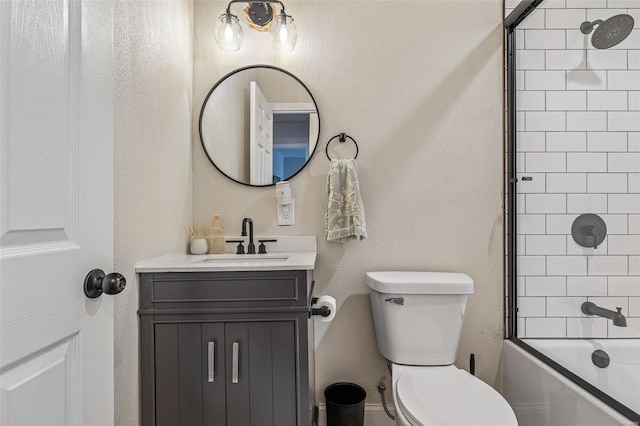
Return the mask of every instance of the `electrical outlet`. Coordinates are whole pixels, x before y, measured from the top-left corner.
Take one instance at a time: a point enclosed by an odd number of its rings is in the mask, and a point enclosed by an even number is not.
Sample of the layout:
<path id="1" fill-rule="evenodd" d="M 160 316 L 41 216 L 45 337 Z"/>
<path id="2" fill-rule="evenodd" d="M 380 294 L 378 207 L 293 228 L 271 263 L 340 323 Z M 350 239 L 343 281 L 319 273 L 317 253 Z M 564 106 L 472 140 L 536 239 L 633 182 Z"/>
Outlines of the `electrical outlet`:
<path id="1" fill-rule="evenodd" d="M 277 217 L 278 225 L 282 226 L 293 225 L 295 224 L 294 201 L 293 199 L 289 204 L 277 204 Z"/>

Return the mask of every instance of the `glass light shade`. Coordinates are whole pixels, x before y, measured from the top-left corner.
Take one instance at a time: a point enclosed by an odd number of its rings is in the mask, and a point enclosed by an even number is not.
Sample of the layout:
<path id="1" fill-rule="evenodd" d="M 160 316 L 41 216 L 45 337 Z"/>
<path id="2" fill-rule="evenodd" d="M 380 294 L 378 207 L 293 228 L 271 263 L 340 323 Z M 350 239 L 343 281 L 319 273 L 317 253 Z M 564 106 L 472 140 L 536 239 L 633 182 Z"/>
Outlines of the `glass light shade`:
<path id="1" fill-rule="evenodd" d="M 214 34 L 216 42 L 221 49 L 227 51 L 237 51 L 241 46 L 243 35 L 242 28 L 237 17 L 229 13 L 223 12 L 218 19 L 215 26 L 215 30 Z"/>
<path id="2" fill-rule="evenodd" d="M 297 38 L 297 31 L 292 17 L 283 13 L 275 17 L 273 22 L 269 31 L 274 50 L 284 52 L 288 52 L 293 50 L 296 44 Z"/>

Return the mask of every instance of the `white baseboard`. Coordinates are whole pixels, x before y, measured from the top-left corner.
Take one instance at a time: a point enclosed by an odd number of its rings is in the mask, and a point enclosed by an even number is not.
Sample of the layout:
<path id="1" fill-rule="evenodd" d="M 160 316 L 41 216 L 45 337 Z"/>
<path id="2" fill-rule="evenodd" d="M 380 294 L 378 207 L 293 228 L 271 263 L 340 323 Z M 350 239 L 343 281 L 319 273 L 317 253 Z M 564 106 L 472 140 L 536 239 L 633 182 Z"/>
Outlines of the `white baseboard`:
<path id="1" fill-rule="evenodd" d="M 384 410 L 382 404 L 365 404 L 365 426 L 396 426 L 396 422 L 388 417 Z M 318 426 L 327 426 L 326 419 L 326 404 L 322 402 L 319 406 L 319 413 Z M 393 407 L 389 407 L 390 411 L 394 413 Z"/>

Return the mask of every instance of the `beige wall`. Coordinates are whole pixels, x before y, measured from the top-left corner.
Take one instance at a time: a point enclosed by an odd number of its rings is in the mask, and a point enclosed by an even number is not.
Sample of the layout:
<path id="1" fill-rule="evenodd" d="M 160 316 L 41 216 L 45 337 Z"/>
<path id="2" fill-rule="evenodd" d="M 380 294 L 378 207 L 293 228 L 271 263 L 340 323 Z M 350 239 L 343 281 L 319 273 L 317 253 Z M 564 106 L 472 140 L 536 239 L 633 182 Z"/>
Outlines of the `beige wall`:
<path id="1" fill-rule="evenodd" d="M 244 44 L 239 52 L 224 52 L 215 46 L 211 23 L 226 3 L 197 0 L 194 5 L 194 130 L 203 98 L 219 78 L 237 67 L 260 63 L 277 65 L 297 75 L 313 93 L 321 111 L 321 144 L 307 167 L 290 182 L 296 204 L 296 226 L 276 226 L 274 188 L 248 188 L 223 177 L 207 160 L 196 136 L 193 141 L 193 223 L 209 224 L 212 214 L 222 212 L 227 234 L 239 235 L 242 217 L 253 217 L 257 235 L 299 234 L 319 236 L 319 251 L 315 276 L 318 292 L 335 295 L 340 307 L 336 319 L 328 324 L 316 324 L 316 375 L 318 391 L 334 381 L 349 380 L 362 384 L 370 394 L 369 402 L 379 403 L 374 384 L 387 371 L 376 349 L 367 289 L 364 282 L 365 271 L 402 269 L 465 272 L 475 279 L 475 294 L 470 298 L 457 364 L 466 368 L 471 351 L 476 354 L 478 376 L 495 385 L 503 332 L 502 105 L 502 1 L 342 1 L 286 2 L 287 12 L 295 17 L 299 35 L 298 44 L 293 53 L 283 54 L 272 51 L 266 35 L 246 30 Z M 366 241 L 340 244 L 324 242 L 325 179 L 328 163 L 324 153 L 325 142 L 342 130 L 357 139 L 360 149 L 358 164 L 369 235 Z"/>
<path id="2" fill-rule="evenodd" d="M 186 244 L 183 227 L 191 223 L 191 143 L 192 91 L 192 22 L 193 4 L 191 0 L 136 1 L 117 0 L 115 12 L 115 74 L 116 78 L 114 107 L 115 151 L 114 177 L 115 193 L 115 270 L 124 274 L 128 284 L 126 290 L 115 298 L 115 424 L 124 426 L 140 424 L 139 380 L 138 289 L 133 265 L 137 260 L 174 252 L 184 252 Z"/>

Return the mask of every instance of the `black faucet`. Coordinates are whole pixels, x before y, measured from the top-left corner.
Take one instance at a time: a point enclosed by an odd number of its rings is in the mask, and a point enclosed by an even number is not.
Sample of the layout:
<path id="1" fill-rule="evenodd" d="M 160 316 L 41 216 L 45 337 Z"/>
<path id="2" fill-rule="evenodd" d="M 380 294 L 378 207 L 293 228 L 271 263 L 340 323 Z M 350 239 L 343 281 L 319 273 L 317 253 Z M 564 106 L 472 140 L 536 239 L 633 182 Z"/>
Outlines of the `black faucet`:
<path id="1" fill-rule="evenodd" d="M 248 222 L 249 226 L 249 243 L 247 249 L 247 254 L 256 254 L 254 240 L 254 236 L 253 223 L 251 218 L 244 218 L 242 224 L 242 231 L 241 236 L 247 236 L 246 225 Z"/>
<path id="2" fill-rule="evenodd" d="M 594 315 L 610 319 L 613 321 L 613 325 L 622 327 L 626 327 L 627 323 L 626 318 L 622 315 L 620 307 L 616 308 L 618 312 L 599 307 L 595 304 L 591 302 L 584 302 L 581 307 L 582 312 L 588 315 Z"/>

